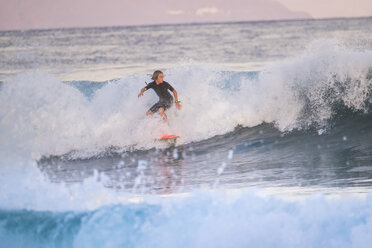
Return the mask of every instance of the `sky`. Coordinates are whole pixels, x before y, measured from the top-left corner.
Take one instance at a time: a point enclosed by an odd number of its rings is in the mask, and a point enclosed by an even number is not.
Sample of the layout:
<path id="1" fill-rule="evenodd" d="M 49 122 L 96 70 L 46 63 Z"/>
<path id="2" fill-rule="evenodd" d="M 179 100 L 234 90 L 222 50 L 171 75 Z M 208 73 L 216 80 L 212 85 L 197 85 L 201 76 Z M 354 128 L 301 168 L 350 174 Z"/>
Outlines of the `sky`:
<path id="1" fill-rule="evenodd" d="M 289 9 L 295 11 L 305 11 L 311 14 L 315 18 L 343 17 L 351 17 L 372 16 L 372 0 L 276 0 L 285 6 Z"/>
<path id="2" fill-rule="evenodd" d="M 0 30 L 18 30 L 52 28 L 73 27 L 120 26 L 178 23 L 211 22 L 270 20 L 347 17 L 372 16 L 372 0 L 0 0 Z"/>

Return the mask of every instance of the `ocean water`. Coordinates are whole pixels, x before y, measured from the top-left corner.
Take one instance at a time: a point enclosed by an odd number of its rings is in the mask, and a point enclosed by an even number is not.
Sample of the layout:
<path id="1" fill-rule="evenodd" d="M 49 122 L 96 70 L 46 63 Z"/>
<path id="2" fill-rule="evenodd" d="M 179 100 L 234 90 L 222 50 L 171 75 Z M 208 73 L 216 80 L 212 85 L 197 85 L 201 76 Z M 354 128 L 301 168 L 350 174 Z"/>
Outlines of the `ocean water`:
<path id="1" fill-rule="evenodd" d="M 0 31 L 0 247 L 369 247 L 372 240 L 372 68 L 372 18 L 173 25 L 46 30 Z M 177 89 L 183 110 L 168 109 L 169 127 L 157 115 L 146 117 L 145 112 L 158 99 L 151 90 L 138 100 L 137 94 L 150 80 L 149 74 L 158 69 L 164 70 L 165 79 Z M 182 137 L 175 144 L 157 141 L 162 133 L 176 133 Z"/>

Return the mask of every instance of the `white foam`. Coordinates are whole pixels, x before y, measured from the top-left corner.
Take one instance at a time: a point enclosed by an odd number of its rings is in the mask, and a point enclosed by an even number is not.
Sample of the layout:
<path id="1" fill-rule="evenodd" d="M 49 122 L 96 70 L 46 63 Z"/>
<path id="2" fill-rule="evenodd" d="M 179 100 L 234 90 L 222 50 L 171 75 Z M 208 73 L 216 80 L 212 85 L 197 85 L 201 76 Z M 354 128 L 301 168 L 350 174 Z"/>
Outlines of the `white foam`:
<path id="1" fill-rule="evenodd" d="M 164 132 L 173 132 L 182 136 L 181 143 L 200 140 L 231 131 L 238 125 L 253 126 L 266 122 L 273 122 L 282 131 L 290 131 L 296 128 L 302 128 L 315 123 L 323 127 L 331 116 L 333 103 L 341 101 L 350 108 L 364 110 L 368 92 L 371 87 L 371 79 L 366 78 L 372 62 L 372 51 L 357 52 L 346 50 L 328 41 L 320 41 L 299 57 L 278 62 L 266 67 L 255 80 L 248 77 L 242 77 L 237 81 L 227 81 L 226 76 L 218 69 L 194 64 L 178 65 L 165 71 L 165 80 L 170 82 L 177 90 L 183 106 L 182 110 L 177 112 L 175 108 L 168 110 L 171 127 L 167 127 L 158 115 L 146 117 L 145 112 L 157 100 L 157 96 L 151 91 L 146 92 L 144 98 L 138 99 L 137 95 L 147 77 L 143 75 L 129 76 L 108 84 L 98 90 L 90 101 L 76 89 L 40 72 L 23 73 L 6 80 L 0 92 L 0 148 L 12 151 L 21 149 L 37 158 L 43 155 L 60 155 L 74 150 L 85 151 L 78 156 L 95 154 L 103 148 L 113 146 L 124 147 L 131 146 L 147 148 L 155 146 L 154 139 Z M 221 85 L 235 85 L 239 90 L 222 89 Z"/>
<path id="2" fill-rule="evenodd" d="M 44 202 L 50 204 L 47 215 L 39 212 L 27 212 L 22 215 L 3 214 L 0 229 L 0 236 L 9 247 L 19 243 L 30 247 L 51 246 L 65 244 L 69 247 L 149 247 L 153 246 L 166 247 L 317 247 L 368 247 L 372 241 L 372 200 L 371 196 L 361 198 L 353 197 L 345 197 L 334 199 L 328 199 L 323 196 L 313 196 L 302 200 L 288 201 L 272 196 L 262 197 L 251 191 L 231 194 L 218 192 L 195 192 L 185 197 L 176 197 L 148 200 L 143 200 L 138 204 L 123 203 L 112 205 L 119 202 L 113 199 L 109 201 L 105 194 L 89 194 L 89 188 L 80 195 L 73 195 L 65 201 L 84 204 L 84 200 L 88 200 L 96 206 L 93 211 L 71 212 L 64 216 L 54 209 L 58 204 L 51 201 L 47 202 L 41 198 Z M 93 201 L 101 197 L 106 198 L 106 205 Z M 15 232 L 13 223 L 16 217 L 17 223 Z M 61 200 L 56 197 L 54 201 Z M 67 205 L 60 201 L 59 204 Z"/>

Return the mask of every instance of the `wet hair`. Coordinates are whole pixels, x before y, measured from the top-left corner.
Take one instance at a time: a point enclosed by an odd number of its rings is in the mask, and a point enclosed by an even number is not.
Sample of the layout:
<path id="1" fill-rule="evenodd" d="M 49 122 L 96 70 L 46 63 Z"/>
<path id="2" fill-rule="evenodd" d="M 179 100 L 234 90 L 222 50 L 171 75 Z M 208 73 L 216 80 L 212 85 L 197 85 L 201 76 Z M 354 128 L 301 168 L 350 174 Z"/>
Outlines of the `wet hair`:
<path id="1" fill-rule="evenodd" d="M 159 75 L 159 74 L 163 74 L 163 72 L 159 70 L 156 70 L 153 74 L 151 79 L 153 80 L 157 80 L 157 79 Z"/>

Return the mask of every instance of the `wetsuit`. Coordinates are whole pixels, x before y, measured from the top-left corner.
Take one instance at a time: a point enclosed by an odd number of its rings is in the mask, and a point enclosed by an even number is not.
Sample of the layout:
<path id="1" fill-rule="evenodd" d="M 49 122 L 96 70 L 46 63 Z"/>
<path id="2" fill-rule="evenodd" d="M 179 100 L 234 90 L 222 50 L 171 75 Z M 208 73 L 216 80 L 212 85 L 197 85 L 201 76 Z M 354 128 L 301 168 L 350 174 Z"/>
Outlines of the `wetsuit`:
<path id="1" fill-rule="evenodd" d="M 145 88 L 147 90 L 151 88 L 155 91 L 159 98 L 159 101 L 150 108 L 150 109 L 153 113 L 157 112 L 160 108 L 164 108 L 164 110 L 170 108 L 173 102 L 173 98 L 171 94 L 170 94 L 168 90 L 172 91 L 173 93 L 174 89 L 168 82 L 164 81 L 160 84 L 156 84 L 154 80 L 153 82 L 149 83 Z"/>

